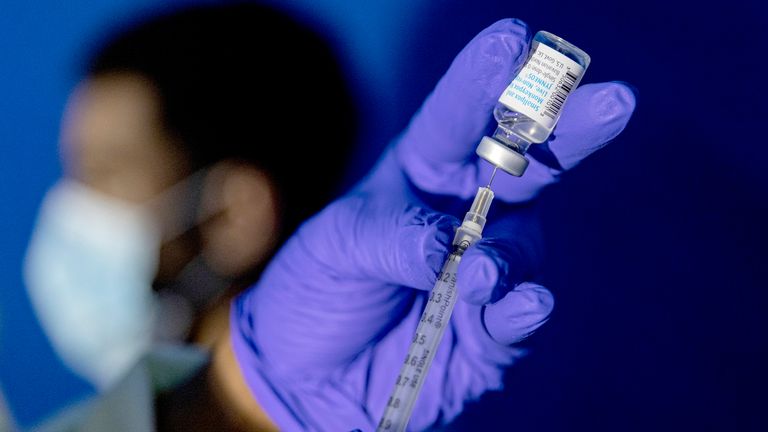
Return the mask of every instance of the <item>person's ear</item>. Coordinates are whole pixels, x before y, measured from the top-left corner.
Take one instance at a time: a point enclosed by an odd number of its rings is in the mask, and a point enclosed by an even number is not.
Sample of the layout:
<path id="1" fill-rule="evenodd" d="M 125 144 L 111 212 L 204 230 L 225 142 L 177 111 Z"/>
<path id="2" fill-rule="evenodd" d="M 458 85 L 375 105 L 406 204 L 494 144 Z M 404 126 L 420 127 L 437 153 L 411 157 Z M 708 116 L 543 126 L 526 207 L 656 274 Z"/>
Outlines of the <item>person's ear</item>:
<path id="1" fill-rule="evenodd" d="M 216 215 L 200 227 L 202 242 L 202 253 L 208 264 L 214 271 L 222 276 L 234 279 L 245 274 L 259 265 L 271 254 L 279 236 L 279 204 L 274 185 L 269 176 L 264 172 L 251 165 L 239 162 L 225 161 L 213 166 L 205 182 L 201 199 L 201 211 Z"/>

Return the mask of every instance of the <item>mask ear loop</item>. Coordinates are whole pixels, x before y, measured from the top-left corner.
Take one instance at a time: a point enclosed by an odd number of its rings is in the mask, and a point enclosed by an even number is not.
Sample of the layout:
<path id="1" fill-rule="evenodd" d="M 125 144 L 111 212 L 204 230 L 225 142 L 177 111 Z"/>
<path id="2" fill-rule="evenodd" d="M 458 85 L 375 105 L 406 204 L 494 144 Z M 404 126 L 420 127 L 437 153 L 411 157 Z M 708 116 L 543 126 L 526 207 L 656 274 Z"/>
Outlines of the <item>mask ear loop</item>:
<path id="1" fill-rule="evenodd" d="M 216 200 L 201 206 L 206 181 L 210 175 L 216 175 L 216 169 L 209 166 L 198 170 L 168 188 L 159 195 L 146 202 L 147 207 L 152 209 L 156 214 L 160 215 L 161 243 L 167 243 L 181 236 L 190 230 L 206 222 L 224 210 L 224 200 Z M 172 309 L 188 310 L 193 314 L 198 314 L 222 297 L 232 284 L 232 280 L 221 276 L 212 270 L 201 253 L 194 257 L 181 269 L 172 282 L 157 287 L 159 299 Z M 180 337 L 187 338 L 192 322 L 177 323 L 178 329 L 171 325 L 167 329 L 157 325 L 155 337 L 159 340 L 176 340 Z M 193 320 L 191 314 L 188 319 Z"/>
<path id="2" fill-rule="evenodd" d="M 221 212 L 224 208 L 224 203 L 216 199 L 214 205 L 201 206 L 202 198 L 206 178 L 215 170 L 210 166 L 200 169 L 169 187 L 158 195 L 145 203 L 146 207 L 151 209 L 160 218 L 161 242 L 166 243 L 176 239 L 190 230 L 202 224 Z"/>
<path id="3" fill-rule="evenodd" d="M 182 311 L 182 322 L 158 323 L 155 330 L 155 337 L 159 340 L 172 340 L 186 339 L 193 328 L 194 317 L 206 310 L 221 299 L 232 285 L 232 281 L 219 275 L 210 268 L 202 255 L 197 255 L 184 266 L 173 281 L 160 286 L 157 293 L 162 308 L 172 311 Z M 167 317 L 171 314 L 162 314 Z"/>

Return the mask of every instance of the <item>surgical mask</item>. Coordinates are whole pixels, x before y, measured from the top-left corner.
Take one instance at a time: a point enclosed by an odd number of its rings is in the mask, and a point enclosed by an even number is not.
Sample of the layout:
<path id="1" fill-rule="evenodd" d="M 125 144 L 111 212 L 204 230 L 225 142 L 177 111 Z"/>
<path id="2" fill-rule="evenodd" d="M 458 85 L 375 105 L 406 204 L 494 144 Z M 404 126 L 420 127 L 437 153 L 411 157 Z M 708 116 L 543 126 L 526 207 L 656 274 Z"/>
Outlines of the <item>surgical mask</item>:
<path id="1" fill-rule="evenodd" d="M 177 343 L 185 338 L 193 320 L 194 314 L 223 292 L 231 281 L 214 274 L 200 254 L 191 260 L 169 285 L 174 289 L 160 289 L 159 297 L 151 288 L 157 271 L 160 246 L 221 212 L 223 201 L 200 207 L 200 199 L 204 182 L 211 170 L 203 167 L 143 204 L 134 204 L 111 197 L 71 179 L 63 179 L 50 189 L 43 202 L 25 262 L 25 281 L 40 322 L 57 353 L 71 369 L 92 383 L 98 390 L 105 390 L 122 377 L 153 344 Z"/>
<path id="2" fill-rule="evenodd" d="M 88 380 L 99 390 L 107 389 L 126 373 L 151 344 L 155 307 L 151 285 L 157 270 L 160 236 L 158 223 L 148 209 L 112 198 L 75 181 L 64 179 L 54 186 L 44 199 L 25 261 L 25 281 L 40 322 L 52 345 L 63 361 L 75 372 Z"/>

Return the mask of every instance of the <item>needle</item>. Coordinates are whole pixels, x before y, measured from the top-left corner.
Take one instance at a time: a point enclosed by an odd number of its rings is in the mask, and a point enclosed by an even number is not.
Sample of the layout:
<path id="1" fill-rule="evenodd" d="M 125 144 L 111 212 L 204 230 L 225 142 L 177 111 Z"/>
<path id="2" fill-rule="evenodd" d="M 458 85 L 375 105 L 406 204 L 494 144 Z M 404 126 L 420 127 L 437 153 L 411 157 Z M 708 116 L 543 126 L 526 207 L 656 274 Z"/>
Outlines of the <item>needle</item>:
<path id="1" fill-rule="evenodd" d="M 486 188 L 490 189 L 491 184 L 493 181 L 497 171 L 498 167 L 496 166 L 495 166 Z"/>

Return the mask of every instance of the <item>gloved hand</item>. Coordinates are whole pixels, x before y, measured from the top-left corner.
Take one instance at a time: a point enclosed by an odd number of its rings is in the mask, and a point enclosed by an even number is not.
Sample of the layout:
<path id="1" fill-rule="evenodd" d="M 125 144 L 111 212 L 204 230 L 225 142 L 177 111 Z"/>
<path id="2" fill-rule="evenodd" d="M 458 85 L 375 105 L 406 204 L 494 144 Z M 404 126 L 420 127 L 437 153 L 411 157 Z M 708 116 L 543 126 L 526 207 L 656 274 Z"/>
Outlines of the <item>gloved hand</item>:
<path id="1" fill-rule="evenodd" d="M 304 224 L 279 252 L 256 285 L 233 302 L 231 320 L 233 348 L 241 370 L 257 401 L 282 430 L 375 430 L 406 353 L 428 293 L 450 247 L 453 231 L 478 187 L 486 182 L 491 169 L 473 155 L 475 146 L 489 128 L 494 104 L 526 58 L 530 36 L 524 22 L 503 19 L 483 31 L 463 49 L 400 139 L 385 154 L 370 175 L 353 190 Z M 494 184 L 496 197 L 482 241 L 467 250 L 461 262 L 457 284 L 460 298 L 413 415 L 409 428 L 417 431 L 453 419 L 466 402 L 502 385 L 502 373 L 522 352 L 511 345 L 529 335 L 547 319 L 554 302 L 546 288 L 528 282 L 540 261 L 538 224 L 528 201 L 565 171 L 616 136 L 625 126 L 635 108 L 634 94 L 621 83 L 586 84 L 572 93 L 549 143 L 548 163 L 532 159 L 527 173 L 520 179 L 500 174 Z"/>

